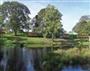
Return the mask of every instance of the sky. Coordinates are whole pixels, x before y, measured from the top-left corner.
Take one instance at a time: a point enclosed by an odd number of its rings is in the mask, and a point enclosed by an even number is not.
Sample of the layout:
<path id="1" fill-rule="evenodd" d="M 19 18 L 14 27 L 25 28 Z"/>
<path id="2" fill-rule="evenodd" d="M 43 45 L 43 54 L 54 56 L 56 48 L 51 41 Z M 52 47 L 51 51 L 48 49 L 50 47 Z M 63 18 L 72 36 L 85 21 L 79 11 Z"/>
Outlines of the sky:
<path id="1" fill-rule="evenodd" d="M 53 5 L 61 12 L 63 16 L 62 17 L 62 24 L 64 29 L 68 32 L 72 30 L 72 29 L 79 20 L 81 16 L 86 15 L 90 15 L 90 0 L 0 0 L 0 4 L 1 4 L 5 1 L 17 1 L 21 3 L 22 3 L 28 7 L 31 13 L 30 17 L 32 18 L 36 15 L 37 15 L 38 12 L 43 8 L 44 8 L 49 4 Z"/>

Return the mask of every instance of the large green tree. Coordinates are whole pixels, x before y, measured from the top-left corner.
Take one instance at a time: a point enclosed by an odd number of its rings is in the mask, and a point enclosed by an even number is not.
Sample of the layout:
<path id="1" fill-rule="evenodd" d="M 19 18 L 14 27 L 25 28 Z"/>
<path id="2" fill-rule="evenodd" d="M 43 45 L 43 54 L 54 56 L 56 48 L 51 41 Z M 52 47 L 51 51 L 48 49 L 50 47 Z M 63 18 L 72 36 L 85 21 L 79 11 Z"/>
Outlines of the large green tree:
<path id="1" fill-rule="evenodd" d="M 8 26 L 7 27 L 9 27 L 9 30 L 12 29 L 16 36 L 17 35 L 17 32 L 24 29 L 28 29 L 29 28 L 29 20 L 30 18 L 29 17 L 30 12 L 29 9 L 25 5 L 17 2 L 5 2 L 1 5 L 1 12 L 3 15 L 4 16 L 4 20 L 8 20 L 8 24 L 7 24 Z M 7 23 L 7 22 L 6 23 Z"/>
<path id="2" fill-rule="evenodd" d="M 3 19 L 4 19 L 1 13 L 1 4 L 0 6 L 0 29 L 2 27 L 3 23 Z"/>
<path id="3" fill-rule="evenodd" d="M 41 32 L 45 38 L 46 37 L 49 36 L 50 37 L 51 35 L 52 38 L 55 37 L 56 32 L 57 33 L 61 33 L 59 32 L 62 26 L 61 24 L 61 20 L 62 14 L 58 11 L 60 10 L 56 9 L 53 5 L 49 5 L 45 8 L 40 10 L 37 16 L 36 17 L 35 30 Z"/>
<path id="4" fill-rule="evenodd" d="M 79 19 L 81 20 L 75 25 L 76 26 L 72 29 L 80 35 L 90 35 L 90 17 L 88 16 L 83 16 Z"/>
<path id="5" fill-rule="evenodd" d="M 0 29 L 3 25 L 3 18 L 0 14 Z"/>

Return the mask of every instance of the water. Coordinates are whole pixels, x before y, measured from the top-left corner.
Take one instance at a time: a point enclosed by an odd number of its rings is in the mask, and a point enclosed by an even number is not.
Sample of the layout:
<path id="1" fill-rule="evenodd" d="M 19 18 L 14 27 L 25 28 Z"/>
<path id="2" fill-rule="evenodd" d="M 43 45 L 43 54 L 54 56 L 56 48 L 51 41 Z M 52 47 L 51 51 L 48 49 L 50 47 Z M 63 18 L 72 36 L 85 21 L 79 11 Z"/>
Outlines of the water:
<path id="1" fill-rule="evenodd" d="M 33 63 L 31 61 L 32 60 L 32 56 L 28 50 L 28 49 L 25 48 L 17 48 L 17 50 L 16 50 L 17 52 L 14 53 L 15 49 L 14 48 L 13 49 L 12 48 L 10 50 L 7 50 L 6 48 L 3 48 L 3 53 L 2 54 L 0 54 L 1 58 L 0 58 L 0 71 L 10 71 L 11 70 L 12 71 L 13 70 L 13 71 L 36 71 L 34 69 Z M 9 54 L 6 53 L 9 52 Z M 21 67 L 20 65 L 22 65 Z M 19 68 L 22 67 L 22 68 Z M 14 54 L 16 54 L 14 55 Z M 13 57 L 15 57 L 13 58 Z M 12 63 L 10 64 L 10 63 Z M 8 68 L 8 67 L 10 67 Z M 16 55 L 16 56 L 15 56 Z M 11 61 L 10 60 L 11 60 Z M 20 64 L 21 63 L 21 64 Z M 10 66 L 11 66 L 11 67 Z M 11 68 L 11 69 L 10 69 Z"/>
<path id="2" fill-rule="evenodd" d="M 31 54 L 33 53 L 29 50 L 27 50 L 29 49 L 24 47 L 22 48 L 15 48 L 17 49 L 13 48 L 7 48 L 9 49 L 3 48 L 3 53 L 0 53 L 0 71 L 38 71 L 36 70 L 35 70 L 33 62 L 33 56 L 36 56 Z M 78 65 L 79 66 L 73 66 L 75 67 L 68 65 L 70 66 L 65 67 L 61 70 L 59 71 L 90 71 L 90 66 L 88 67 L 86 67 L 84 68 Z M 8 69 L 8 67 L 10 68 L 14 68 L 12 70 Z M 9 59 L 11 63 L 12 61 L 11 65 L 9 63 Z M 20 69 L 18 68 L 21 67 Z M 11 67 L 9 67 L 10 65 Z M 23 66 L 20 66 L 21 65 Z M 14 66 L 16 67 L 13 67 Z"/>
<path id="3" fill-rule="evenodd" d="M 4 50 L 4 52 L 2 61 L 1 62 L 1 63 L 3 67 L 3 71 L 6 71 L 7 63 L 8 59 L 7 55 L 7 51 L 5 47 Z"/>
<path id="4" fill-rule="evenodd" d="M 7 65 L 7 59 L 8 61 L 7 53 L 7 49 L 5 47 L 1 55 L 2 57 L 0 62 L 0 66 L 1 66 L 3 71 L 6 71 Z"/>
<path id="5" fill-rule="evenodd" d="M 33 65 L 31 61 L 32 57 L 32 56 L 28 50 L 24 48 L 22 49 L 23 53 L 23 61 L 25 65 L 26 69 L 26 71 L 35 71 Z"/>
<path id="6" fill-rule="evenodd" d="M 68 67 L 64 67 L 61 71 L 90 71 L 90 69 L 86 68 L 87 69 L 84 69 L 80 66 L 66 66 Z"/>

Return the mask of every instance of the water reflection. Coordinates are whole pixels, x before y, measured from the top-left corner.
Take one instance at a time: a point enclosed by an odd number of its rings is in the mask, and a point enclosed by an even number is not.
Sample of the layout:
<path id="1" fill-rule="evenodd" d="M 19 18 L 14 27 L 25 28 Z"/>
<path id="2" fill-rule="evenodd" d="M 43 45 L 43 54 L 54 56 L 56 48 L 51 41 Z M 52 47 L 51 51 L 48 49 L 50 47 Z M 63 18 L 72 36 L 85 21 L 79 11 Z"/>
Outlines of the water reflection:
<path id="1" fill-rule="evenodd" d="M 7 69 L 6 70 L 7 66 L 7 60 L 8 62 L 7 52 L 6 48 L 4 48 L 3 53 L 3 57 L 0 64 L 3 69 L 3 71 L 6 71 Z"/>
<path id="2" fill-rule="evenodd" d="M 32 59 L 31 61 L 32 56 L 29 51 L 25 48 L 22 48 L 23 54 L 23 61 L 25 65 L 26 71 L 34 71 L 34 68 L 32 62 L 31 64 Z"/>
<path id="3" fill-rule="evenodd" d="M 27 48 L 26 49 L 22 43 L 21 45 L 17 45 L 13 48 L 5 48 L 4 46 L 4 48 L 0 50 L 0 71 L 43 71 L 41 70 L 36 70 L 35 66 L 37 66 L 38 67 L 40 63 L 38 62 L 37 61 L 41 60 L 39 58 L 43 57 L 41 56 L 47 55 L 45 54 L 46 52 L 47 51 L 52 51 L 50 50 L 49 49 L 48 47 L 48 50 L 45 48 L 43 48 L 43 51 L 41 48 L 37 49 L 33 49 L 31 50 Z M 66 66 L 68 67 L 65 67 L 61 70 L 59 71 L 90 71 L 90 68 L 89 70 L 90 65 L 89 67 L 84 68 L 83 68 L 80 66 L 74 66 L 76 67 L 70 66 Z M 33 63 L 33 60 L 36 59 L 36 62 L 34 61 Z M 34 65 L 34 62 L 35 62 L 36 65 Z"/>
<path id="4" fill-rule="evenodd" d="M 24 48 L 26 47 L 20 48 L 21 47 L 16 47 L 14 48 L 10 48 L 6 49 L 8 48 L 3 48 L 2 52 L 1 50 L 0 53 L 0 71 L 35 71 L 33 65 L 31 61 L 32 56 L 28 50 L 29 49 Z"/>
<path id="5" fill-rule="evenodd" d="M 88 68 L 84 69 L 80 66 L 69 66 L 65 67 L 61 70 L 64 71 L 90 71 Z"/>

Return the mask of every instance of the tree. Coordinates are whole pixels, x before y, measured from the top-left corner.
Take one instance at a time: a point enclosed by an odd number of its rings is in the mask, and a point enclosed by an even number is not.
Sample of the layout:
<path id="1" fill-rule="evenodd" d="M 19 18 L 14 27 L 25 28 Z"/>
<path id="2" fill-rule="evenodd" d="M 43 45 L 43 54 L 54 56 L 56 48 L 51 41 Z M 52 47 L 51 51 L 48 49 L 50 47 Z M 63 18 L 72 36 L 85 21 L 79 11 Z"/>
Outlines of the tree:
<path id="1" fill-rule="evenodd" d="M 76 26 L 72 29 L 80 35 L 90 35 L 90 17 L 89 16 L 85 17 L 87 16 L 84 17 L 83 15 L 80 19 L 80 21 L 75 25 Z"/>
<path id="2" fill-rule="evenodd" d="M 59 9 L 56 9 L 53 5 L 49 5 L 45 8 L 40 10 L 37 16 L 36 17 L 36 22 L 35 27 L 37 28 L 35 28 L 37 32 L 38 29 L 39 32 L 43 33 L 43 36 L 46 37 L 52 36 L 50 37 L 54 38 L 56 33 L 60 33 L 61 32 L 57 32 L 60 30 L 62 26 L 60 20 L 61 22 L 61 18 L 62 14 L 57 10 Z"/>
<path id="3" fill-rule="evenodd" d="M 29 27 L 29 20 L 30 20 L 29 16 L 30 12 L 28 8 L 24 5 L 20 3 L 16 2 L 4 2 L 1 6 L 1 11 L 3 15 L 5 20 L 8 18 L 8 23 L 9 21 L 8 26 L 10 31 L 11 28 L 15 34 L 16 36 L 17 34 L 17 32 L 24 29 L 28 29 Z"/>
<path id="4" fill-rule="evenodd" d="M 0 29 L 3 25 L 3 21 L 4 17 L 2 16 L 1 9 L 1 4 L 0 6 Z"/>
<path id="5" fill-rule="evenodd" d="M 2 26 L 3 22 L 3 18 L 4 17 L 0 16 L 0 28 Z"/>

